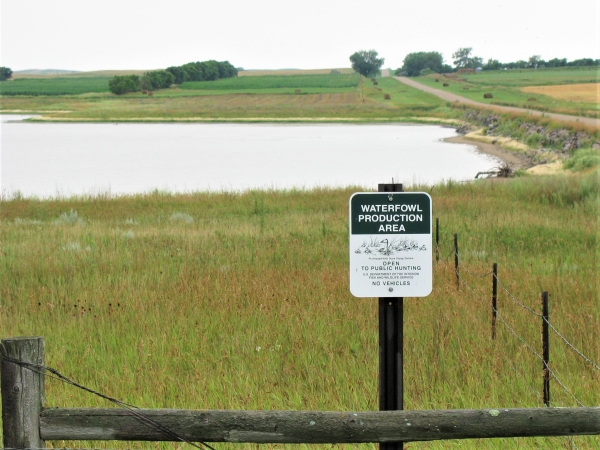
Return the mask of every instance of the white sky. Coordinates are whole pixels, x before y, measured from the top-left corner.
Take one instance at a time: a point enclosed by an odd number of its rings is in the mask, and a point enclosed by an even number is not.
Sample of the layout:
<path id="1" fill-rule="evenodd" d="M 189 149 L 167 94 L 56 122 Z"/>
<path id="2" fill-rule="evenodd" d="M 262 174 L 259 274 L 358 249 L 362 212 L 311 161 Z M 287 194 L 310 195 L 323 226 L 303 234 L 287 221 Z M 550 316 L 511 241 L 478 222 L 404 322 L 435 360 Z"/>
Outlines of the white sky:
<path id="1" fill-rule="evenodd" d="M 387 0 L 367 1 L 343 0 L 160 0 L 131 1 L 127 0 L 0 0 L 1 49 L 0 64 L 13 70 L 38 69 L 98 70 L 115 69 L 154 69 L 208 59 L 229 60 L 233 65 L 251 69 L 299 68 L 304 69 L 350 67 L 349 56 L 356 51 L 374 49 L 385 59 L 384 67 L 398 68 L 408 53 L 419 51 L 440 51 L 448 64 L 452 64 L 452 53 L 460 47 L 473 47 L 473 55 L 509 62 L 540 54 L 544 60 L 556 57 L 572 60 L 585 57 L 600 58 L 600 2 L 596 0 L 421 0 L 413 1 Z"/>

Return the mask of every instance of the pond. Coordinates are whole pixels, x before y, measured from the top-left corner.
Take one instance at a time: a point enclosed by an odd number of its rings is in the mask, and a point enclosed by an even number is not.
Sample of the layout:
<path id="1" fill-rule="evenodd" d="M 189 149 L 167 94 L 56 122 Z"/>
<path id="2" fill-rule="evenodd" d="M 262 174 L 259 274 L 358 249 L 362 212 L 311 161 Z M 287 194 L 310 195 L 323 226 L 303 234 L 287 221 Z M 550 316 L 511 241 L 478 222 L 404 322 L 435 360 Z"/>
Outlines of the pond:
<path id="1" fill-rule="evenodd" d="M 442 139 L 456 135 L 453 129 L 439 126 L 406 124 L 305 124 L 134 123 L 40 123 L 21 121 L 25 116 L 2 115 L 1 120 L 1 187 L 4 198 L 18 194 L 43 198 L 80 195 L 145 193 L 156 189 L 174 192 L 209 191 L 233 191 L 253 189 L 277 189 L 360 186 L 373 191 L 379 183 L 399 182 L 408 185 L 437 183 L 446 180 L 470 180 L 479 172 L 499 164 L 497 160 L 480 153 L 471 145 L 445 143 Z"/>

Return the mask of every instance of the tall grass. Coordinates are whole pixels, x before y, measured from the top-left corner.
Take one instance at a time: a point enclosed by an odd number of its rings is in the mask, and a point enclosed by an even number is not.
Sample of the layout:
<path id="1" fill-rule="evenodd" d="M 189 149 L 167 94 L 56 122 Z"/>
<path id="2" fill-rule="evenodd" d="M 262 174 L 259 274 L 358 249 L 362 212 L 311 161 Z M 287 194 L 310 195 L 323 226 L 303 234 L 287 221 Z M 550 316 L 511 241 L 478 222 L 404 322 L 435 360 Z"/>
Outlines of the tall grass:
<path id="1" fill-rule="evenodd" d="M 377 299 L 354 299 L 348 291 L 348 198 L 362 187 L 337 190 L 274 191 L 210 194 L 151 194 L 111 199 L 90 197 L 44 201 L 20 198 L 0 202 L 0 327 L 3 336 L 41 335 L 46 338 L 47 364 L 87 386 L 136 405 L 148 408 L 377 410 Z M 431 297 L 405 299 L 405 409 L 538 407 L 542 385 L 541 362 L 500 323 L 496 342 L 490 339 L 491 278 L 476 276 L 489 271 L 493 262 L 499 263 L 499 277 L 505 287 L 523 303 L 538 311 L 540 291 L 551 292 L 550 321 L 582 352 L 598 363 L 600 318 L 597 283 L 598 177 L 526 178 L 497 183 L 444 184 L 425 189 L 432 195 L 434 214 L 441 222 L 441 262 L 433 264 L 434 288 Z M 599 405 L 600 375 L 552 335 L 551 367 L 584 405 Z M 410 443 L 412 449 L 471 448 L 569 448 L 565 437 Z M 539 351 L 540 320 L 513 302 L 505 291 L 500 291 L 499 312 L 521 337 Z M 46 397 L 48 407 L 109 406 L 103 400 L 48 379 Z M 173 444 L 130 444 L 114 442 L 48 442 L 55 447 L 134 448 L 173 448 Z M 451 234 L 458 232 L 461 260 L 473 274 L 462 272 L 469 287 L 455 288 Z M 552 381 L 552 400 L 554 406 L 576 406 L 573 398 Z M 579 448 L 594 448 L 594 437 L 573 438 Z M 217 444 L 218 449 L 240 447 L 228 444 Z"/>

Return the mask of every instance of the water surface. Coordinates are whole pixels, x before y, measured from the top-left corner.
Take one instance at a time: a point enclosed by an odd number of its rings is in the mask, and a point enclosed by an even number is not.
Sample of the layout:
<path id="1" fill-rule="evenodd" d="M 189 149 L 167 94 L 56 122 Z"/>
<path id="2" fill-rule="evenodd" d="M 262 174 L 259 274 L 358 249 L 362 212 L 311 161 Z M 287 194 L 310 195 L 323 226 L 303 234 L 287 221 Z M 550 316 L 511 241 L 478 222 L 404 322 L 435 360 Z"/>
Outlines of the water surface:
<path id="1" fill-rule="evenodd" d="M 373 190 L 378 183 L 401 182 L 405 184 L 432 184 L 449 179 L 460 180 L 473 179 L 476 173 L 499 164 L 497 160 L 477 152 L 474 146 L 446 143 L 441 140 L 455 135 L 455 130 L 439 126 L 400 124 L 276 124 L 118 123 L 35 123 L 16 121 L 20 117 L 3 115 L 1 119 L 1 188 L 6 197 L 18 192 L 26 196 L 49 197 L 104 193 L 116 195 L 148 192 L 155 189 L 173 192 L 305 188 L 320 186 L 334 187 L 357 185 Z"/>

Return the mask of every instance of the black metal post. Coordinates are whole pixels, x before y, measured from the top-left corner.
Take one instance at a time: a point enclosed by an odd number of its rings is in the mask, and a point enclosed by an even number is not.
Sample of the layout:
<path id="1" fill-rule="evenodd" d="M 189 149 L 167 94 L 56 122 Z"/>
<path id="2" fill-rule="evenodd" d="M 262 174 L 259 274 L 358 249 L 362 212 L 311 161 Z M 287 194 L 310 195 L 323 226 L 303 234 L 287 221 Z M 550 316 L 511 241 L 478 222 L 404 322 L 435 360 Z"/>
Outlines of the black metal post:
<path id="1" fill-rule="evenodd" d="M 492 339 L 494 340 L 496 337 L 496 331 L 497 309 L 497 263 L 493 263 L 493 268 L 492 272 L 493 276 L 492 291 Z"/>
<path id="2" fill-rule="evenodd" d="M 455 266 L 456 280 L 457 290 L 458 290 L 460 286 L 459 267 L 458 246 L 458 235 L 454 233 L 454 248 Z"/>
<path id="3" fill-rule="evenodd" d="M 548 292 L 544 291 L 542 294 L 542 327 L 543 373 L 543 400 L 546 407 L 550 407 L 550 384 L 549 361 L 549 329 L 548 325 L 549 315 L 548 296 Z"/>
<path id="4" fill-rule="evenodd" d="M 380 297 L 379 302 L 379 403 L 381 411 L 398 410 L 403 410 L 403 297 L 392 298 Z M 402 184 L 378 184 L 378 192 L 403 192 Z M 380 450 L 403 450 L 403 442 L 380 443 Z"/>
<path id="5" fill-rule="evenodd" d="M 436 258 L 436 262 L 439 262 L 439 218 L 436 218 Z"/>

